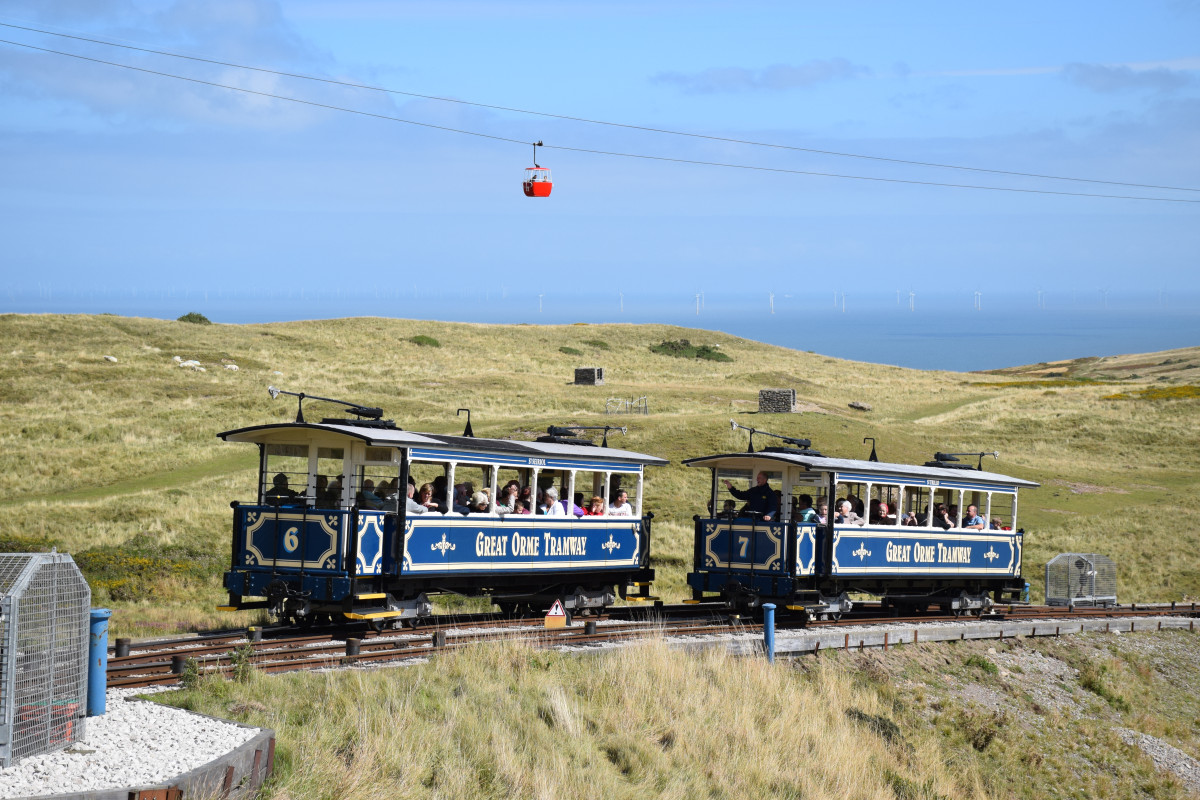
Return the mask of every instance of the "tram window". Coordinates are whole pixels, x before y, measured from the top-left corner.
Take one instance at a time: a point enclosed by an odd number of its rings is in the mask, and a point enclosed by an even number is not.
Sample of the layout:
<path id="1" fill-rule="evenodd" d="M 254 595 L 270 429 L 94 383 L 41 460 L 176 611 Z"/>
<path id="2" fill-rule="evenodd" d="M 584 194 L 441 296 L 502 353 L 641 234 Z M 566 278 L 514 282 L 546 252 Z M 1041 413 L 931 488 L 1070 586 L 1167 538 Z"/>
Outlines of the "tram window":
<path id="1" fill-rule="evenodd" d="M 916 526 L 927 527 L 929 523 L 929 514 L 930 494 L 928 488 L 921 486 L 906 486 L 904 493 L 904 504 L 902 524 L 913 524 L 910 520 L 915 521 Z"/>
<path id="2" fill-rule="evenodd" d="M 448 470 L 448 464 L 439 462 L 411 462 L 410 467 L 410 475 L 418 493 L 423 486 L 427 484 L 431 486 L 432 492 L 432 501 L 438 504 L 439 508 L 448 508 L 446 494 L 444 489 Z"/>
<path id="3" fill-rule="evenodd" d="M 266 460 L 264 470 L 261 476 L 260 497 L 262 502 L 277 505 L 284 503 L 293 504 L 302 504 L 308 488 L 308 445 L 288 445 L 272 444 L 265 447 Z"/>
<path id="4" fill-rule="evenodd" d="M 980 507 L 980 514 L 985 515 L 988 520 L 988 529 L 997 530 L 1011 530 L 1015 527 L 1014 510 L 1014 504 L 1015 496 L 1007 493 L 993 492 L 991 496 L 990 514 L 982 503 Z"/>
<path id="5" fill-rule="evenodd" d="M 386 498 L 395 496 L 398 485 L 398 472 L 396 468 L 373 465 L 362 465 L 354 477 L 353 487 L 355 502 L 361 509 L 395 511 L 398 507 L 394 500 L 389 502 Z"/>
<path id="6" fill-rule="evenodd" d="M 318 451 L 316 474 L 314 485 L 314 496 L 309 498 L 309 504 L 324 508 L 339 508 L 342 503 L 342 495 L 340 490 L 344 468 L 344 449 L 320 447 Z"/>
<path id="7" fill-rule="evenodd" d="M 958 519 L 962 509 L 958 508 L 960 491 L 952 489 L 938 488 L 933 491 L 933 503 L 935 507 L 939 504 L 945 507 L 947 514 L 946 518 L 949 522 L 950 527 L 959 527 Z M 946 523 L 935 510 L 932 523 L 933 527 L 944 528 Z"/>
<path id="8" fill-rule="evenodd" d="M 809 484 L 797 483 L 791 485 L 791 495 L 786 510 L 787 514 L 786 519 L 800 521 L 801 512 L 811 501 L 811 507 L 815 509 L 819 501 L 824 495 L 823 485 L 816 483 Z M 802 502 L 801 497 L 805 497 L 807 499 Z"/>
<path id="9" fill-rule="evenodd" d="M 865 485 L 861 483 L 845 483 L 839 482 L 836 487 L 837 491 L 837 495 L 835 501 L 835 507 L 838 500 L 844 499 L 849 500 L 852 504 L 854 512 L 860 517 L 866 518 L 866 507 L 863 498 L 865 489 Z M 838 514 L 836 506 L 831 513 Z"/>
<path id="10" fill-rule="evenodd" d="M 734 469 L 717 470 L 718 485 L 717 490 L 717 506 L 713 513 L 722 515 L 730 513 L 740 514 L 746 505 L 746 501 L 734 496 L 725 484 L 726 480 L 730 481 L 734 488 L 742 492 L 755 486 L 757 482 L 757 475 L 763 471 L 767 476 L 767 483 L 776 493 L 776 500 L 780 500 L 778 487 L 782 479 L 782 473 L 778 471 Z"/>
<path id="11" fill-rule="evenodd" d="M 599 471 L 581 471 L 575 473 L 573 502 L 585 511 L 585 515 L 590 515 L 593 497 L 600 499 L 598 506 L 601 511 L 606 511 L 609 505 L 606 499 L 604 488 L 604 473 Z"/>
<path id="12" fill-rule="evenodd" d="M 469 508 L 469 513 L 478 513 L 472 503 L 472 499 L 476 494 L 481 493 L 488 499 L 488 509 L 490 509 L 491 483 L 491 466 L 466 465 L 458 464 L 455 471 L 455 479 L 454 510 L 461 514 Z"/>
<path id="13" fill-rule="evenodd" d="M 509 502 L 504 490 L 505 486 L 511 482 L 516 483 L 516 498 L 512 503 L 514 513 L 520 513 L 519 504 L 515 501 L 520 498 L 521 489 L 527 485 L 528 475 L 523 475 L 521 470 L 508 467 L 503 467 L 498 470 L 496 486 L 496 504 L 503 506 Z"/>
<path id="14" fill-rule="evenodd" d="M 900 486 L 896 484 L 872 484 L 868 506 L 869 524 L 876 525 L 896 525 L 898 521 L 898 507 L 900 492 Z M 886 505 L 886 512 L 883 510 Z"/>

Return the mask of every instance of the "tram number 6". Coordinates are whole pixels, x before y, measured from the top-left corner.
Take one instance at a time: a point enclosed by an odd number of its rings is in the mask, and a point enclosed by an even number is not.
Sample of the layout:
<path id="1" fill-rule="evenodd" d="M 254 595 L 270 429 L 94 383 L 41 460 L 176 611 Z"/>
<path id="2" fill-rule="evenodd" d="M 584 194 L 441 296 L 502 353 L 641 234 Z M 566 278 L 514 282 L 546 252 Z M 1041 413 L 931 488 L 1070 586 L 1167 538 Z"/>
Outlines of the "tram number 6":
<path id="1" fill-rule="evenodd" d="M 739 554 L 741 558 L 747 558 L 747 551 L 749 543 L 749 536 L 739 536 L 738 541 L 740 545 Z"/>
<path id="2" fill-rule="evenodd" d="M 294 552 L 297 548 L 299 543 L 298 534 L 298 529 L 293 526 L 285 532 L 283 543 L 285 548 L 289 552 Z"/>

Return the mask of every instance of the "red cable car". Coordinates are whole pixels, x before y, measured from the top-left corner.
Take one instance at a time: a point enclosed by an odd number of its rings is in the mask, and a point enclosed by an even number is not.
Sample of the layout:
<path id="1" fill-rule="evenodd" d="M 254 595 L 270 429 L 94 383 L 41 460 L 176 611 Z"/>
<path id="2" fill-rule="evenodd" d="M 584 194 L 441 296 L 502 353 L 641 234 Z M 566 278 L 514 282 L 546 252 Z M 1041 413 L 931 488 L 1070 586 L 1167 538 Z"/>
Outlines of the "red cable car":
<path id="1" fill-rule="evenodd" d="M 528 197 L 547 197 L 551 195 L 552 187 L 551 170 L 537 165 L 537 147 L 542 145 L 542 141 L 533 143 L 534 151 L 534 166 L 525 169 L 523 188 L 524 194 Z"/>

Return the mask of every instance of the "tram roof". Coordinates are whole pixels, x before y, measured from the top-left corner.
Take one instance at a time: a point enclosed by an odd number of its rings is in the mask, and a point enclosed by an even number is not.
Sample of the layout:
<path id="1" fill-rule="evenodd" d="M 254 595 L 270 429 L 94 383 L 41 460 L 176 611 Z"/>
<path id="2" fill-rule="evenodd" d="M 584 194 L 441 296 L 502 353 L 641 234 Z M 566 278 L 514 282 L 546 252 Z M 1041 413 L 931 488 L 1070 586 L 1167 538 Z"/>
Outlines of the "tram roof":
<path id="1" fill-rule="evenodd" d="M 489 453 L 530 457 L 549 457 L 653 466 L 667 465 L 670 461 L 654 456 L 616 448 L 546 442 L 509 440 L 407 431 L 393 428 L 322 422 L 318 423 L 277 423 L 253 426 L 217 433 L 218 437 L 226 441 L 260 443 L 269 441 L 283 443 L 289 432 L 320 432 L 359 439 L 371 446 L 429 449 L 451 453 L 480 454 Z"/>
<path id="2" fill-rule="evenodd" d="M 682 465 L 696 467 L 727 467 L 737 469 L 761 469 L 764 461 L 773 461 L 802 467 L 811 472 L 835 472 L 841 475 L 867 475 L 880 478 L 936 480 L 943 484 L 965 483 L 1026 488 L 1038 488 L 1040 484 L 1020 478 L 973 469 L 960 469 L 846 459 L 770 450 L 751 453 L 734 453 L 713 455 L 683 460 Z"/>

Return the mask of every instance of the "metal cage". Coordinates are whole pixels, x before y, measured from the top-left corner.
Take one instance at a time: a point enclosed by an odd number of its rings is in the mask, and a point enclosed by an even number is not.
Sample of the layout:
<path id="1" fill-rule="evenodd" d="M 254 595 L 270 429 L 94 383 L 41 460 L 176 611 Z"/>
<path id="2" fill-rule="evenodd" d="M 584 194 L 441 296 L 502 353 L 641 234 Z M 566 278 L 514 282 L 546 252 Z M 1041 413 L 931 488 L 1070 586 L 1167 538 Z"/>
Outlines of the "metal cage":
<path id="1" fill-rule="evenodd" d="M 0 766 L 7 767 L 27 756 L 57 751 L 83 739 L 87 686 L 90 589 L 70 554 L 36 553 L 32 554 L 0 554 Z"/>
<path id="2" fill-rule="evenodd" d="M 1115 563 L 1105 555 L 1082 553 L 1063 553 L 1051 559 L 1045 568 L 1046 604 L 1050 606 L 1102 606 L 1117 605 L 1116 591 L 1117 587 Z"/>

